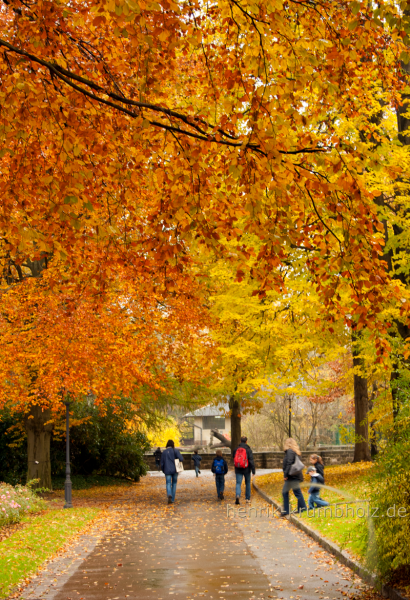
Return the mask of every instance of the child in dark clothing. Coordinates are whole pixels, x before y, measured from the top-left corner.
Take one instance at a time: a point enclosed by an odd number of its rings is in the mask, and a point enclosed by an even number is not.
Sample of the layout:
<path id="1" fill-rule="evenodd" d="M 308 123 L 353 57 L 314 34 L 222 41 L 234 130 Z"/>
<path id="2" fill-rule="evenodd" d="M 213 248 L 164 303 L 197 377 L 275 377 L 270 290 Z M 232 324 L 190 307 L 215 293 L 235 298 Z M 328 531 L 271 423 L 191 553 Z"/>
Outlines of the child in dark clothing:
<path id="1" fill-rule="evenodd" d="M 313 454 L 309 456 L 310 464 L 314 466 L 315 467 L 317 472 L 322 476 L 324 481 L 325 476 L 324 475 L 324 467 L 323 460 L 320 456 L 316 454 Z"/>
<path id="2" fill-rule="evenodd" d="M 155 451 L 153 455 L 154 455 L 156 464 L 159 471 L 161 470 L 160 463 L 161 465 L 161 459 L 162 453 L 160 448 L 158 447 Z"/>
<path id="3" fill-rule="evenodd" d="M 218 449 L 216 452 L 216 456 L 213 461 L 212 465 L 211 470 L 215 475 L 216 486 L 218 498 L 222 501 L 224 497 L 225 475 L 228 471 L 228 466 L 226 461 L 222 455 L 222 450 Z"/>
<path id="4" fill-rule="evenodd" d="M 191 458 L 194 464 L 196 476 L 197 478 L 199 473 L 201 473 L 200 469 L 199 469 L 202 458 L 199 454 L 198 456 L 198 450 L 194 450 L 194 453 Z"/>
<path id="5" fill-rule="evenodd" d="M 324 479 L 314 466 L 310 466 L 307 470 L 307 474 L 311 476 L 311 481 L 312 485 L 308 491 L 309 495 L 308 500 L 309 509 L 314 509 L 316 505 L 318 508 L 322 507 L 329 506 L 329 503 L 321 498 L 320 497 L 320 487 L 313 485 L 316 484 L 324 484 Z"/>

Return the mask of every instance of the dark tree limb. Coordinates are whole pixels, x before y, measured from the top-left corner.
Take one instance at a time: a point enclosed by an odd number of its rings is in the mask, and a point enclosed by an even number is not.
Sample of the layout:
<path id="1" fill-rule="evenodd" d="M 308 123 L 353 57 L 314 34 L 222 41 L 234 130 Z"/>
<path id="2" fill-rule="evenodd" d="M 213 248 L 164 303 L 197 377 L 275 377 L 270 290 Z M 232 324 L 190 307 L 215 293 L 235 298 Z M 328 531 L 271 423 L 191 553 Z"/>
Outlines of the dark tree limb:
<path id="1" fill-rule="evenodd" d="M 146 119 L 153 126 L 207 142 L 212 142 L 224 145 L 252 150 L 262 155 L 267 155 L 258 143 L 248 143 L 244 146 L 241 139 L 220 128 L 216 132 L 227 139 L 216 139 L 212 125 L 202 119 L 191 117 L 158 105 L 135 101 L 105 89 L 100 85 L 74 73 L 53 62 L 47 61 L 13 45 L 4 40 L 0 39 L 0 45 L 15 53 L 47 68 L 50 74 L 85 96 L 93 100 L 126 114 L 134 119 L 140 116 L 139 109 L 147 109 L 181 121 L 186 125 L 193 128 L 197 133 L 161 122 Z M 330 149 L 326 147 L 316 147 L 314 148 L 304 148 L 293 150 L 278 150 L 281 155 L 292 155 L 322 152 Z M 74 83 L 74 80 L 95 91 L 94 93 Z M 112 100 L 107 100 L 97 95 L 99 92 L 106 95 Z M 137 108 L 138 112 L 125 108 L 122 104 Z M 207 134 L 207 129 L 211 129 L 213 131 Z"/>
<path id="2" fill-rule="evenodd" d="M 219 431 L 212 429 L 211 432 L 214 437 L 218 439 L 222 442 L 222 445 L 220 446 L 225 446 L 231 448 L 232 446 L 231 441 L 227 439 L 224 435 L 219 432 Z"/>
<path id="3" fill-rule="evenodd" d="M 241 420 L 240 405 L 240 401 L 235 395 L 231 395 L 229 401 L 229 406 L 231 413 L 231 451 L 233 452 L 239 445 L 241 441 Z"/>

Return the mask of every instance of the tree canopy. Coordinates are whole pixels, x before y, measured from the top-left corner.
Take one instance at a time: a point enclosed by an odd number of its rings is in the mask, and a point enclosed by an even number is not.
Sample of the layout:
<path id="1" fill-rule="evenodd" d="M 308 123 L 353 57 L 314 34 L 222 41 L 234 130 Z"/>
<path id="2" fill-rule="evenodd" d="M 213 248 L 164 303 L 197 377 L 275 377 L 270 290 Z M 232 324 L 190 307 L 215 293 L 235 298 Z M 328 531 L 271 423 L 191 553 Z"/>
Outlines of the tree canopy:
<path id="1" fill-rule="evenodd" d="M 276 387 L 296 381 L 302 364 L 305 379 L 344 354 L 354 335 L 355 370 L 396 369 L 408 360 L 408 199 L 406 132 L 409 15 L 407 6 L 342 0 L 178 0 L 4 0 L 0 4 L 0 188 L 0 336 L 0 401 L 24 412 L 32 405 L 59 410 L 65 395 L 119 398 L 145 392 L 163 393 L 170 380 L 199 383 L 212 374 L 216 389 L 250 390 L 275 381 Z M 327 384 L 312 382 L 312 395 L 326 398 Z M 398 133 L 393 127 L 394 112 L 399 116 Z"/>
<path id="2" fill-rule="evenodd" d="M 275 267 L 283 263 L 294 246 L 304 250 L 321 296 L 331 312 L 339 303 L 340 289 L 347 286 L 351 293 L 350 312 L 369 327 L 378 314 L 388 280 L 381 261 L 382 226 L 364 175 L 369 168 L 384 168 L 382 157 L 337 124 L 341 114 L 361 132 L 362 140 L 372 135 L 374 128 L 368 118 L 374 102 L 375 82 L 384 82 L 378 94 L 396 103 L 402 86 L 399 63 L 402 26 L 392 8 L 381 3 L 376 13 L 367 4 L 338 0 L 318 2 L 221 0 L 213 3 L 115 0 L 79 2 L 26 2 L 7 0 L 0 11 L 3 35 L 0 41 L 2 211 L 0 217 L 2 252 L 6 273 L 10 264 L 18 268 L 26 258 L 69 262 L 73 280 L 77 282 L 85 261 L 94 268 L 93 287 L 105 291 L 109 272 L 121 265 L 133 278 L 140 277 L 149 289 L 169 293 L 179 289 L 182 276 L 191 279 L 189 247 L 193 237 L 222 254 L 222 238 L 235 239 L 244 261 L 237 274 L 241 278 L 249 251 L 243 239 L 244 232 L 254 233 L 263 243 L 251 275 L 259 282 L 258 294 L 284 284 Z M 387 31 L 382 18 L 385 12 L 396 26 Z"/>

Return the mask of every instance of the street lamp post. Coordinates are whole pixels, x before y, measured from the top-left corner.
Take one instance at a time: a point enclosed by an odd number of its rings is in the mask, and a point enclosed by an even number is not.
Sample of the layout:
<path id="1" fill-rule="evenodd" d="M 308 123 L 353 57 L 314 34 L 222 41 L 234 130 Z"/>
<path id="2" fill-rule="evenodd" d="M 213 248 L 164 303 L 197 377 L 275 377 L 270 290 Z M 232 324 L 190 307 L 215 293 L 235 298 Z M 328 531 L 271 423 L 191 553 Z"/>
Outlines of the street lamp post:
<path id="1" fill-rule="evenodd" d="M 69 411 L 70 401 L 65 401 L 66 409 L 66 469 L 65 492 L 65 503 L 64 508 L 72 508 L 72 484 L 70 474 L 71 476 L 70 459 L 70 453 L 69 430 Z"/>

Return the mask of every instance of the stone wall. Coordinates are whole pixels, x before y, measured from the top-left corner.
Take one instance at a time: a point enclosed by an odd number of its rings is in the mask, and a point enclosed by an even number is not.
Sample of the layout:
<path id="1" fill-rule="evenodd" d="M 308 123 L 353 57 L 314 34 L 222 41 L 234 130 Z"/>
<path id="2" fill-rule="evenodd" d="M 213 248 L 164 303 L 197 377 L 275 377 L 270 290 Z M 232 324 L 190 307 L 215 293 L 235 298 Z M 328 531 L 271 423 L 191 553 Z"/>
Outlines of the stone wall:
<path id="1" fill-rule="evenodd" d="M 302 453 L 302 460 L 307 467 L 309 464 L 309 458 L 310 454 L 315 453 L 319 454 L 323 459 L 325 465 L 328 466 L 336 464 L 346 464 L 353 461 L 354 451 L 354 446 L 341 446 L 339 447 L 329 447 L 309 450 Z M 256 468 L 276 469 L 282 468 L 283 452 L 275 451 L 268 451 L 264 452 L 255 452 L 254 456 Z M 201 469 L 210 469 L 216 453 L 205 453 L 199 452 L 202 458 Z M 192 452 L 187 453 L 181 448 L 180 450 L 184 458 L 184 470 L 192 470 L 194 467 L 191 458 Z M 150 470 L 156 470 L 155 460 L 152 453 L 145 454 L 145 461 L 149 466 Z M 227 461 L 229 466 L 233 468 L 233 461 L 228 450 L 222 454 Z"/>

